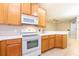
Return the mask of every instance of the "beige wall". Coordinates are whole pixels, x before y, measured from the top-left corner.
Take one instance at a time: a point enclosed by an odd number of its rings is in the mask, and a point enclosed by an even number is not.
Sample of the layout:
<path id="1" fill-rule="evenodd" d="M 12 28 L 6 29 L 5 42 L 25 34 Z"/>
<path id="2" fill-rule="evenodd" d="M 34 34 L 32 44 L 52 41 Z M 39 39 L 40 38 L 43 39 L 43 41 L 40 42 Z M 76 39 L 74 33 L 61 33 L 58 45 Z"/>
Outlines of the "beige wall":
<path id="1" fill-rule="evenodd" d="M 66 30 L 71 28 L 70 27 L 71 22 L 67 21 L 49 21 L 47 24 L 46 28 L 45 29 L 45 30 L 50 31 L 68 31 Z"/>
<path id="2" fill-rule="evenodd" d="M 45 30 L 50 31 L 55 31 L 56 29 L 56 23 L 52 21 L 48 21 L 50 22 L 47 22 L 47 26 L 46 26 Z"/>
<path id="3" fill-rule="evenodd" d="M 66 30 L 70 29 L 71 22 L 67 21 L 60 21 L 62 22 L 58 22 L 56 28 L 56 30 L 61 31 L 68 31 Z"/>

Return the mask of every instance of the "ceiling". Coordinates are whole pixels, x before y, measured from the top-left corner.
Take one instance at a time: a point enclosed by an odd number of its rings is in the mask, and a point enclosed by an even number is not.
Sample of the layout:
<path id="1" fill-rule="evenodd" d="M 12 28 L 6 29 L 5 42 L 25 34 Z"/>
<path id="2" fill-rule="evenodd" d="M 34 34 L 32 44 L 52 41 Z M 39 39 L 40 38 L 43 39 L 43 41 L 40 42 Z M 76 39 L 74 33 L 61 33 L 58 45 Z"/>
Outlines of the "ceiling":
<path id="1" fill-rule="evenodd" d="M 47 19 L 50 20 L 56 19 L 57 20 L 72 20 L 74 17 L 79 16 L 79 4 L 77 3 L 44 3 L 40 4 L 41 6 L 42 7 L 47 11 Z"/>

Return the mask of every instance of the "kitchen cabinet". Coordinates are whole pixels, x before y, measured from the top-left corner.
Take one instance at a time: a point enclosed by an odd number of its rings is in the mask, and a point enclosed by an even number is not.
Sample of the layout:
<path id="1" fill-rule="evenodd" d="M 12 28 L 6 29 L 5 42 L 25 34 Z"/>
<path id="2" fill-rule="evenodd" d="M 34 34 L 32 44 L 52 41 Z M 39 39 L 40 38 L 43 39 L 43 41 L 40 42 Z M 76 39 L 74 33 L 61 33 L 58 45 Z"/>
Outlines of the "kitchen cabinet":
<path id="1" fill-rule="evenodd" d="M 42 36 L 42 40 L 41 43 L 42 41 L 41 46 L 41 51 L 44 52 L 50 49 L 55 48 L 67 48 L 67 35 L 60 34 L 57 34 L 53 35 L 48 35 Z"/>
<path id="2" fill-rule="evenodd" d="M 38 13 L 39 25 L 41 27 L 46 27 L 46 11 L 42 8 L 38 8 Z"/>
<path id="3" fill-rule="evenodd" d="M 7 46 L 6 50 L 7 48 L 7 56 L 20 56 L 21 54 L 21 39 L 16 39 L 18 40 L 13 39 L 15 40 L 7 40 L 6 42 Z"/>
<path id="4" fill-rule="evenodd" d="M 61 48 L 62 46 L 62 35 L 56 35 L 55 46 L 57 48 Z"/>
<path id="5" fill-rule="evenodd" d="M 63 37 L 62 42 L 62 48 L 67 48 L 67 35 L 62 35 L 62 39 Z"/>
<path id="6" fill-rule="evenodd" d="M 6 24 L 7 16 L 7 9 L 8 5 L 5 3 L 0 3 L 0 24 Z"/>
<path id="7" fill-rule="evenodd" d="M 6 56 L 6 52 L 5 54 L 6 50 L 6 41 L 4 40 L 2 41 L 0 41 L 0 56 Z"/>
<path id="8" fill-rule="evenodd" d="M 20 10 L 20 3 L 9 3 L 8 6 L 8 15 L 7 24 L 14 25 L 20 25 L 21 21 Z"/>
<path id="9" fill-rule="evenodd" d="M 32 3 L 31 6 L 31 10 L 32 8 L 31 12 L 32 10 L 31 15 L 36 16 L 38 16 L 38 12 L 39 4 L 35 3 Z"/>
<path id="10" fill-rule="evenodd" d="M 22 54 L 22 47 L 21 38 L 17 38 L 19 39 L 14 39 L 2 41 L 0 41 L 0 56 L 21 56 Z"/>
<path id="11" fill-rule="evenodd" d="M 42 36 L 42 41 L 40 42 L 42 42 L 41 46 L 42 50 L 41 48 L 42 52 L 44 52 L 55 47 L 55 35 L 48 35 L 46 36 Z"/>
<path id="12" fill-rule="evenodd" d="M 55 35 L 49 35 L 49 49 L 56 47 L 55 46 Z"/>
<path id="13" fill-rule="evenodd" d="M 35 3 L 0 3 L 0 24 L 4 24 L 13 25 L 21 25 L 21 14 L 24 14 L 33 16 L 37 16 L 38 18 L 38 24 L 39 22 L 38 26 L 42 27 L 46 27 L 46 11 L 42 8 L 41 8 L 39 4 Z"/>
<path id="14" fill-rule="evenodd" d="M 3 4 L 0 4 L 0 24 L 4 23 L 4 12 L 3 9 L 4 11 Z"/>
<path id="15" fill-rule="evenodd" d="M 35 3 L 22 3 L 21 6 L 21 13 L 24 14 L 34 16 L 38 16 L 38 10 L 39 4 Z"/>
<path id="16" fill-rule="evenodd" d="M 55 45 L 56 49 L 57 47 L 60 48 L 67 48 L 67 35 L 56 35 Z"/>
<path id="17" fill-rule="evenodd" d="M 6 49 L 7 49 L 7 56 L 20 56 L 21 54 L 21 47 L 20 49 L 21 45 L 22 44 L 10 44 L 12 45 L 8 45 Z"/>
<path id="18" fill-rule="evenodd" d="M 24 14 L 31 15 L 31 4 L 29 3 L 22 3 L 21 6 L 21 13 Z"/>
<path id="19" fill-rule="evenodd" d="M 6 3 L 8 4 L 4 3 L 0 3 L 0 24 L 4 24 L 15 25 L 21 25 L 21 14 L 31 14 L 31 10 L 30 3 L 26 3 L 22 4 L 18 3 Z"/>
<path id="20" fill-rule="evenodd" d="M 42 39 L 41 43 L 42 41 L 41 48 L 41 52 L 46 52 L 44 51 L 48 50 L 48 46 L 49 48 L 48 43 L 48 36 L 44 36 L 43 35 Z"/>

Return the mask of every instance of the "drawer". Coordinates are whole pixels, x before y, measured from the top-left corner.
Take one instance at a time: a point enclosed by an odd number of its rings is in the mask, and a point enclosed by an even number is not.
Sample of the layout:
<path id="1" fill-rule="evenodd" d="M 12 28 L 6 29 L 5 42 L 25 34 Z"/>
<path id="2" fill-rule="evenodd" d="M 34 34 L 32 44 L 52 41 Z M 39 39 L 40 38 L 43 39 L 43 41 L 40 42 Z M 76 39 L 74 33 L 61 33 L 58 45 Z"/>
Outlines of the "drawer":
<path id="1" fill-rule="evenodd" d="M 47 36 L 42 36 L 42 39 L 47 39 L 49 37 Z"/>
<path id="2" fill-rule="evenodd" d="M 21 43 L 21 38 L 15 38 L 17 39 L 8 40 L 7 39 L 6 44 L 12 44 L 17 43 Z"/>
<path id="3" fill-rule="evenodd" d="M 55 38 L 55 35 L 49 35 L 49 38 Z"/>
<path id="4" fill-rule="evenodd" d="M 0 46 L 5 46 L 6 44 L 6 40 L 2 40 L 4 41 L 0 41 Z"/>

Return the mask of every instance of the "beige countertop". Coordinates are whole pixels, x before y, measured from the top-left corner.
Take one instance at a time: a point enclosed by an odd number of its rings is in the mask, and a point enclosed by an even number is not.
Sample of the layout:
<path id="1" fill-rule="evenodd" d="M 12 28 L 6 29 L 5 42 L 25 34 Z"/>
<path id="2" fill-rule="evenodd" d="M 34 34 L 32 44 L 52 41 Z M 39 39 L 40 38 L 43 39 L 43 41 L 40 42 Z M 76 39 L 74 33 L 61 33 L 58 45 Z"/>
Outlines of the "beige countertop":
<path id="1" fill-rule="evenodd" d="M 40 34 L 41 36 L 48 35 L 60 34 L 68 34 L 68 31 L 45 31 L 45 32 Z"/>
<path id="2" fill-rule="evenodd" d="M 22 38 L 22 36 L 20 35 L 13 35 L 15 36 L 10 35 L 4 36 L 5 35 L 0 35 L 0 41 L 3 40 L 9 40 L 18 38 Z"/>
<path id="3" fill-rule="evenodd" d="M 22 38 L 22 35 L 0 35 L 0 41 L 3 40 L 9 40 L 18 38 Z M 61 34 L 68 34 L 68 32 L 66 31 L 45 31 L 44 33 L 40 33 L 41 36 L 48 35 Z"/>

